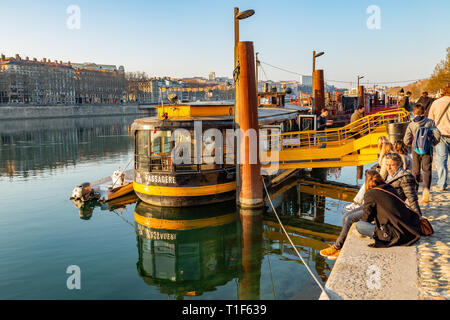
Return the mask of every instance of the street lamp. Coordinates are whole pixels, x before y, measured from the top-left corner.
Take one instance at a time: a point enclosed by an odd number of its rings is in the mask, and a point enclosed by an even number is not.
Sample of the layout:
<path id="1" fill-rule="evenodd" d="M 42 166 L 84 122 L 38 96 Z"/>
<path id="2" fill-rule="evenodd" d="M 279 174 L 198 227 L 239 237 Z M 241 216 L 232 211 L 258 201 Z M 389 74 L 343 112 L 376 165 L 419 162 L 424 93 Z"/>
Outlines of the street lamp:
<path id="1" fill-rule="evenodd" d="M 315 53 L 317 52 L 315 51 L 313 51 L 313 62 L 312 79 L 312 104 L 313 102 L 312 109 L 312 114 L 315 114 L 316 110 L 315 109 L 315 93 L 314 82 L 315 64 L 315 60 L 316 58 L 321 56 L 324 55 L 324 52 Z"/>
<path id="2" fill-rule="evenodd" d="M 234 57 L 234 67 L 236 67 L 237 46 L 237 45 L 239 41 L 239 20 L 243 20 L 251 16 L 255 13 L 255 11 L 251 9 L 240 12 L 238 7 L 234 7 L 234 22 L 235 36 Z"/>

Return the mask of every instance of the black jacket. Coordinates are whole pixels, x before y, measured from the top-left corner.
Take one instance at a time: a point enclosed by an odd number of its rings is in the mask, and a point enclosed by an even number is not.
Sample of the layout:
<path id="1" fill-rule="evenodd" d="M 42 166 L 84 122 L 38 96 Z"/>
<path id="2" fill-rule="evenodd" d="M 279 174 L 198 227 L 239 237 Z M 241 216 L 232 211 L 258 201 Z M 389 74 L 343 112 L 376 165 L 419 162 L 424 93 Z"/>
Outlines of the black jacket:
<path id="1" fill-rule="evenodd" d="M 400 103 L 399 107 L 404 109 L 409 112 L 410 110 L 410 105 L 409 98 L 408 96 L 404 96 L 400 102 Z"/>
<path id="2" fill-rule="evenodd" d="M 423 105 L 425 112 L 425 116 L 428 116 L 429 111 L 430 107 L 434 100 L 433 98 L 426 96 L 428 97 L 425 97 L 421 96 L 417 102 L 419 104 Z"/>
<path id="3" fill-rule="evenodd" d="M 393 176 L 389 175 L 386 180 L 386 183 L 388 183 L 394 187 L 402 200 L 406 201 L 411 208 L 415 211 L 422 213 L 418 202 L 418 198 L 416 190 L 416 182 L 414 177 L 411 173 L 406 171 L 402 168 L 399 169 Z"/>
<path id="4" fill-rule="evenodd" d="M 371 189 L 365 193 L 363 215 L 361 220 L 367 222 L 375 221 L 376 225 L 374 233 L 375 247 L 407 246 L 411 245 L 420 239 L 420 219 L 419 215 L 413 212 L 405 206 L 405 204 L 393 196 L 383 191 L 375 189 Z M 384 184 L 377 187 L 388 191 L 398 196 L 395 188 L 388 184 Z"/>
<path id="5" fill-rule="evenodd" d="M 318 131 L 322 131 L 326 129 L 327 126 L 326 122 L 327 122 L 326 118 L 321 115 L 320 115 L 318 116 L 317 117 L 317 129 Z"/>

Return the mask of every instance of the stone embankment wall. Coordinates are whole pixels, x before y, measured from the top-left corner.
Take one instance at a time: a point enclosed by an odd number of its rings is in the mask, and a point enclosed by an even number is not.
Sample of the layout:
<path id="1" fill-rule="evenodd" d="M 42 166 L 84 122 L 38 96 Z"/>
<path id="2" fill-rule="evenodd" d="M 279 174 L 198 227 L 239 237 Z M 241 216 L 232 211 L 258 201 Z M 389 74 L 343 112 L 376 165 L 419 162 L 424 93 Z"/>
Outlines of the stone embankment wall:
<path id="1" fill-rule="evenodd" d="M 50 118 L 97 116 L 128 115 L 135 114 L 143 115 L 143 116 L 155 114 L 155 109 L 151 108 L 140 109 L 137 105 L 69 105 L 47 106 L 22 106 L 0 106 L 0 120 L 23 119 Z"/>

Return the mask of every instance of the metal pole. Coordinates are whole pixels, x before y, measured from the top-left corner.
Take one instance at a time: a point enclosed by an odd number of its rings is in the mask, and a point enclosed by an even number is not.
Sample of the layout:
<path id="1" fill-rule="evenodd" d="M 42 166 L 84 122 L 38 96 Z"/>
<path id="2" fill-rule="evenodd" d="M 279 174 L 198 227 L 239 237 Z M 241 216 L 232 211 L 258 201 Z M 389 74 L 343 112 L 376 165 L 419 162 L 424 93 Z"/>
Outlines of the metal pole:
<path id="1" fill-rule="evenodd" d="M 312 96 L 311 94 L 312 100 L 312 113 L 313 115 L 316 114 L 315 105 L 315 98 L 314 85 L 314 81 L 315 65 L 315 61 L 316 51 L 313 51 L 313 62 L 312 79 Z"/>
<path id="2" fill-rule="evenodd" d="M 256 66 L 255 74 L 256 80 L 256 88 L 257 94 L 259 90 L 258 89 L 258 71 L 259 63 L 260 63 L 258 59 L 258 54 L 260 53 L 256 52 L 255 56 Z"/>

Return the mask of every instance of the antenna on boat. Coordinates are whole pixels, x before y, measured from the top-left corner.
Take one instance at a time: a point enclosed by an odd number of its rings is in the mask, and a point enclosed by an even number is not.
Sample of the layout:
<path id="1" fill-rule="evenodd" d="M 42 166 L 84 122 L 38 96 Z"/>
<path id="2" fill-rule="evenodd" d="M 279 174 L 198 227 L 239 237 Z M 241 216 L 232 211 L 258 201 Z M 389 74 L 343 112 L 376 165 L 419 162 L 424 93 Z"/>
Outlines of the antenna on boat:
<path id="1" fill-rule="evenodd" d="M 162 112 L 163 118 L 164 116 L 164 107 L 163 98 L 162 87 L 159 87 L 161 99 Z"/>

